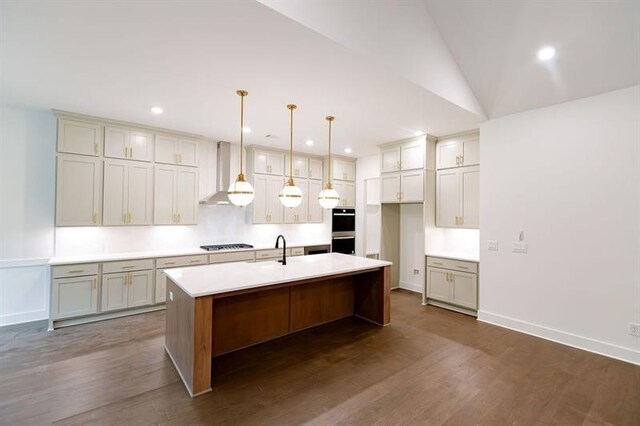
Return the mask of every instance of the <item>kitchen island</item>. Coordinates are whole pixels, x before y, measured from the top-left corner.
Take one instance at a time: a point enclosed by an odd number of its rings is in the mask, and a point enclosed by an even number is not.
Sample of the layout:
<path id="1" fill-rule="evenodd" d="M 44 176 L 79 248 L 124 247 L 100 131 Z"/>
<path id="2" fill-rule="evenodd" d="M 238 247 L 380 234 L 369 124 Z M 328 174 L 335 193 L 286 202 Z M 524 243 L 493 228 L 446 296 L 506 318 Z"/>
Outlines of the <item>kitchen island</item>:
<path id="1" fill-rule="evenodd" d="M 212 364 L 217 356 L 322 324 L 352 316 L 383 326 L 390 322 L 390 262 L 334 253 L 287 258 L 287 266 L 276 262 L 218 264 L 167 270 L 166 327 L 165 348 L 192 397 L 212 390 Z"/>

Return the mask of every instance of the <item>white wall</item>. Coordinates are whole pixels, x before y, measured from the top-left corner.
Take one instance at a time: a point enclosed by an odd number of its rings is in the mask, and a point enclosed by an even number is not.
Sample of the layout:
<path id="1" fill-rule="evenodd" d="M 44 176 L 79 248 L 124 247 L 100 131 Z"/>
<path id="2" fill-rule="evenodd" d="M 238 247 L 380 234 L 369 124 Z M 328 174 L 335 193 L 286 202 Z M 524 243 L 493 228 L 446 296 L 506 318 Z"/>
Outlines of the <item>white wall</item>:
<path id="1" fill-rule="evenodd" d="M 356 256 L 365 256 L 365 247 L 366 229 L 365 225 L 366 203 L 366 193 L 365 180 L 380 177 L 380 158 L 378 154 L 358 158 L 356 162 Z"/>
<path id="2" fill-rule="evenodd" d="M 424 286 L 425 275 L 424 272 L 425 263 L 424 250 L 424 236 L 423 204 L 404 204 L 400 206 L 400 256 L 399 287 L 422 293 Z M 418 274 L 414 274 L 414 269 L 418 270 Z"/>
<path id="3" fill-rule="evenodd" d="M 55 154 L 56 122 L 51 112 L 3 106 L 0 109 L 0 325 L 48 318 L 49 301 L 47 260 L 53 253 L 53 226 L 55 202 Z"/>
<path id="4" fill-rule="evenodd" d="M 481 126 L 481 216 L 480 319 L 534 334 L 640 364 L 640 338 L 628 335 L 628 322 L 640 322 L 640 85 L 631 88 L 488 121 Z M 529 249 L 529 254 L 512 253 L 510 249 L 522 229 Z M 499 240 L 499 251 L 487 251 L 486 246 L 489 239 Z"/>

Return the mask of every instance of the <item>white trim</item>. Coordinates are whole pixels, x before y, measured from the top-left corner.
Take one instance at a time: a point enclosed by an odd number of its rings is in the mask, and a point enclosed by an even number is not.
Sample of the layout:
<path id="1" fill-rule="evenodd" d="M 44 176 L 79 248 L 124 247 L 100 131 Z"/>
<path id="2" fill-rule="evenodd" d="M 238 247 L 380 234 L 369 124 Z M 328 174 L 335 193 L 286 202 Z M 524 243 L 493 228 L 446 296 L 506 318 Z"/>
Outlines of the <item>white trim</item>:
<path id="1" fill-rule="evenodd" d="M 551 328 L 480 310 L 478 313 L 478 320 L 487 323 L 527 334 L 583 350 L 638 365 L 640 365 L 640 351 L 593 339 Z"/>
<path id="2" fill-rule="evenodd" d="M 64 327 L 100 321 L 123 317 L 157 311 L 165 309 L 165 304 L 153 305 L 118 311 L 94 314 L 88 316 L 66 319 L 52 319 L 52 329 L 56 329 Z"/>
<path id="3" fill-rule="evenodd" d="M 471 316 L 476 317 L 478 316 L 477 312 L 471 309 L 461 307 L 443 302 L 441 302 L 431 299 L 427 299 L 427 301 L 422 303 L 423 306 L 430 305 L 441 308 L 453 311 L 467 315 Z"/>
<path id="4" fill-rule="evenodd" d="M 419 284 L 412 284 L 400 281 L 398 289 L 399 288 L 414 292 L 420 294 L 422 294 L 424 286 Z"/>
<path id="5" fill-rule="evenodd" d="M 9 314 L 0 315 L 0 327 L 11 325 L 31 322 L 36 321 L 49 320 L 49 313 L 47 309 L 40 309 L 38 310 L 28 311 Z"/>
<path id="6" fill-rule="evenodd" d="M 0 260 L 0 269 L 14 268 L 27 267 L 40 266 L 44 266 L 48 265 L 49 258 L 29 258 L 25 259 L 20 259 Z"/>

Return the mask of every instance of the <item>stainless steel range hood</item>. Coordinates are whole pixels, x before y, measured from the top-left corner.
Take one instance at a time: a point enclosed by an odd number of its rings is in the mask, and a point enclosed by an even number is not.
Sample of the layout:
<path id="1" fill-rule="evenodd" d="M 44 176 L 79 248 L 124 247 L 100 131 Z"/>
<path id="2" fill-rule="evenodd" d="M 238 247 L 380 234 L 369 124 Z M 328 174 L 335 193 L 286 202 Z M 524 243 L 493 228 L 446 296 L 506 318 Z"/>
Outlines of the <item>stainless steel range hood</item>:
<path id="1" fill-rule="evenodd" d="M 216 154 L 216 192 L 208 195 L 200 201 L 200 204 L 215 205 L 232 205 L 229 200 L 227 193 L 230 183 L 231 157 L 231 143 L 221 141 L 217 143 Z"/>

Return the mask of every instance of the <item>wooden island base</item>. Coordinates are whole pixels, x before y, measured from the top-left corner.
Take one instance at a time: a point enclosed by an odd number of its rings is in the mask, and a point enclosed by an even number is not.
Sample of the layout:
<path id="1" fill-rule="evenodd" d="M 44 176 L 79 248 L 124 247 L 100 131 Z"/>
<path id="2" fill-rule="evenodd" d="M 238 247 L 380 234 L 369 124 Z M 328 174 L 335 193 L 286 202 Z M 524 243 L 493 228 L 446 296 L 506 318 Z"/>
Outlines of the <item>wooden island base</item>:
<path id="1" fill-rule="evenodd" d="M 192 397 L 212 390 L 212 362 L 214 357 L 312 327 L 352 316 L 356 316 L 381 326 L 387 325 L 390 321 L 390 266 L 367 271 L 328 276 L 199 297 L 191 297 L 168 277 L 167 282 L 166 333 L 165 348 Z M 171 292 L 174 300 L 169 300 Z"/>

